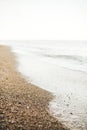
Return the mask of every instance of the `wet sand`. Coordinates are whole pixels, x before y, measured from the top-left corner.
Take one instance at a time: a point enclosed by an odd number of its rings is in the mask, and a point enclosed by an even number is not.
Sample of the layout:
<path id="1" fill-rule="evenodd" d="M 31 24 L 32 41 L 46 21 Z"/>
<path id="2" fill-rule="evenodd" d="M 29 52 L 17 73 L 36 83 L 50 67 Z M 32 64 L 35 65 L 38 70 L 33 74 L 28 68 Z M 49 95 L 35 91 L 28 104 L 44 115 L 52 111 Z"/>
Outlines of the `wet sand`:
<path id="1" fill-rule="evenodd" d="M 15 56 L 11 51 L 9 47 L 5 46 L 0 46 L 0 130 L 68 130 L 68 128 L 67 128 L 63 125 L 55 118 L 50 115 L 48 111 L 48 106 L 49 102 L 53 99 L 53 95 L 47 91 L 44 90 L 32 84 L 27 82 L 23 76 L 18 72 L 16 70 L 17 63 L 16 62 Z"/>

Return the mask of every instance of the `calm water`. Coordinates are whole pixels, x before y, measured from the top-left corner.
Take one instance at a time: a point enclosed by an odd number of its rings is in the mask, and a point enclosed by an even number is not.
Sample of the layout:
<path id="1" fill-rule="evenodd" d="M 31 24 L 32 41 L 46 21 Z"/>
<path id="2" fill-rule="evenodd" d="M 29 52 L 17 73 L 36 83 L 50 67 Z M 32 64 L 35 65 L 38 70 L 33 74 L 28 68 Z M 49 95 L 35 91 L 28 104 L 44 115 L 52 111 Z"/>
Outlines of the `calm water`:
<path id="1" fill-rule="evenodd" d="M 25 75 L 28 80 L 34 84 L 35 84 L 47 90 L 52 92 L 55 96 L 55 98 L 49 104 L 49 112 L 54 116 L 62 121 L 62 122 L 73 130 L 87 130 L 87 42 L 79 41 L 1 41 L 0 44 L 10 45 L 12 48 L 13 52 L 15 52 L 17 56 L 17 60 L 19 64 L 17 69 L 24 75 Z"/>

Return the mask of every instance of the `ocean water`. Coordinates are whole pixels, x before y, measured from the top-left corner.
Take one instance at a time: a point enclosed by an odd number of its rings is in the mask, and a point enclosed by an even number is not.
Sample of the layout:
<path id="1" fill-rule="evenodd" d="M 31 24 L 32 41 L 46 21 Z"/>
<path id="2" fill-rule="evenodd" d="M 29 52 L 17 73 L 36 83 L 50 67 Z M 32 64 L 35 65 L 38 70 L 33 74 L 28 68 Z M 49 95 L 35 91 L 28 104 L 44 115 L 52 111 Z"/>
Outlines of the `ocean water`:
<path id="1" fill-rule="evenodd" d="M 50 113 L 61 121 L 72 130 L 87 130 L 87 42 L 85 41 L 0 41 L 0 44 L 8 45 L 11 46 L 12 50 L 16 55 L 18 64 L 17 69 L 19 71 L 25 76 L 28 81 L 38 86 L 51 92 L 52 92 L 55 97 L 54 98 L 49 104 L 49 111 Z"/>

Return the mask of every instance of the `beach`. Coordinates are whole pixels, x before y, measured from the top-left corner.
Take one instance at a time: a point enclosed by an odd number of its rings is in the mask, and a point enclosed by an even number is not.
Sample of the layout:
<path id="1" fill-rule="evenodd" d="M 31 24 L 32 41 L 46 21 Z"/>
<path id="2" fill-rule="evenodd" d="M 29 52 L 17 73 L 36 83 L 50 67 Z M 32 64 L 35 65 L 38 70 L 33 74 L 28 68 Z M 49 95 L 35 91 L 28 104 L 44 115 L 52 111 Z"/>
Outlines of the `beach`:
<path id="1" fill-rule="evenodd" d="M 6 46 L 0 46 L 0 130 L 41 130 L 68 130 L 68 128 L 67 128 L 61 124 L 58 120 L 50 115 L 48 111 L 48 106 L 49 102 L 53 99 L 53 95 L 49 92 L 27 82 L 26 80 L 16 69 L 17 64 L 16 59 L 14 54 L 12 53 L 10 48 Z"/>
<path id="2" fill-rule="evenodd" d="M 41 89 L 46 91 L 50 93 L 52 97 L 47 106 L 48 108 L 48 112 L 52 117 L 56 118 L 60 122 L 72 130 L 86 130 L 87 128 L 87 46 L 86 42 L 82 41 L 72 41 L 60 41 L 10 41 L 0 41 L 0 45 L 9 46 L 11 49 L 11 55 L 15 54 L 14 55 L 14 57 L 16 62 L 14 63 L 16 71 L 27 81 L 27 83 L 35 85 L 33 86 L 37 86 Z M 3 60 L 5 59 L 4 57 Z"/>

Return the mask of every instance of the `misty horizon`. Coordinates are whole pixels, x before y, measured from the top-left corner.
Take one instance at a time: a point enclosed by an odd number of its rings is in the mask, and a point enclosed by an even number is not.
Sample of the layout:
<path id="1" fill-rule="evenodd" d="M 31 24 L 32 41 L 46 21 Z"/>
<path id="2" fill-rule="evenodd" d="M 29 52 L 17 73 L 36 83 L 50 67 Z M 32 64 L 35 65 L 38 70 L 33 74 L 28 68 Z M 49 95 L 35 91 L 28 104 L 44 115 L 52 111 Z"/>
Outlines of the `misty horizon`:
<path id="1" fill-rule="evenodd" d="M 10 0 L 3 0 L 5 1 L 0 1 L 0 40 L 24 40 L 68 40 L 81 40 L 87 41 L 87 1 L 85 0 L 75 0 L 71 1 L 67 0 L 43 0 L 45 1 L 41 0 L 17 0 L 14 1 Z"/>

